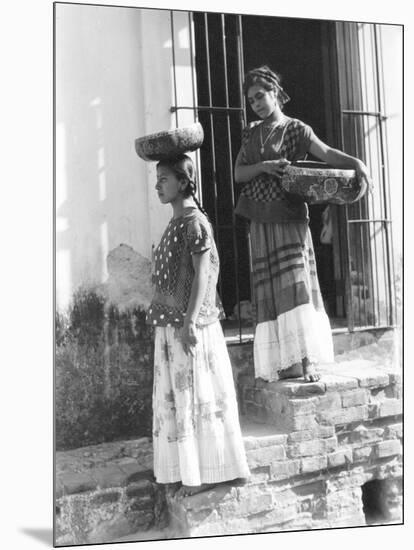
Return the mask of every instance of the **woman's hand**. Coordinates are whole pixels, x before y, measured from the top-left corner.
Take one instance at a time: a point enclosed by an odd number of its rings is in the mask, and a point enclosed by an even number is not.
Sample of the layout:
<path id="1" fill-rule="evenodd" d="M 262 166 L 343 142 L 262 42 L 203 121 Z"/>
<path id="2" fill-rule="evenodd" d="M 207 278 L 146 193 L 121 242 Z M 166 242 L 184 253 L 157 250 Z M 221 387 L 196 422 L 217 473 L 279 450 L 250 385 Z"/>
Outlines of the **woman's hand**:
<path id="1" fill-rule="evenodd" d="M 262 171 L 265 173 L 282 177 L 284 172 L 286 168 L 291 162 L 286 159 L 282 158 L 283 159 L 263 161 L 262 164 Z"/>
<path id="2" fill-rule="evenodd" d="M 364 163 L 358 159 L 357 158 L 355 165 L 355 169 L 356 175 L 358 179 L 366 182 L 368 191 L 371 193 L 373 192 L 373 183 L 370 175 L 368 171 L 368 169 Z"/>
<path id="3" fill-rule="evenodd" d="M 196 334 L 196 327 L 194 321 L 188 321 L 184 320 L 184 323 L 182 329 L 181 336 L 181 340 L 184 350 L 187 355 L 189 354 L 193 356 L 195 355 L 195 348 L 198 341 Z"/>

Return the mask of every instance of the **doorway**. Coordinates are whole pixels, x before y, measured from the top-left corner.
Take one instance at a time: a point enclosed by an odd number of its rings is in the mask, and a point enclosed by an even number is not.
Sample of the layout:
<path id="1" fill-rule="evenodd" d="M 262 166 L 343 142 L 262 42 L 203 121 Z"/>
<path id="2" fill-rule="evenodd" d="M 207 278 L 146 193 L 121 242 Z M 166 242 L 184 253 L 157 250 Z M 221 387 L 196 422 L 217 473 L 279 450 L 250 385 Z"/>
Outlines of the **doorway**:
<path id="1" fill-rule="evenodd" d="M 282 84 L 292 99 L 285 107 L 285 113 L 308 124 L 323 141 L 328 141 L 332 134 L 328 113 L 329 94 L 327 62 L 325 35 L 331 22 L 290 18 L 194 13 L 195 57 L 198 115 L 206 135 L 200 159 L 203 204 L 212 222 L 221 260 L 221 271 L 219 290 L 228 319 L 223 328 L 230 330 L 232 321 L 242 320 L 240 332 L 251 332 L 252 324 L 248 310 L 239 306 L 250 302 L 250 260 L 247 235 L 247 222 L 233 214 L 234 207 L 241 189 L 234 184 L 233 173 L 234 162 L 240 147 L 242 127 L 255 118 L 254 114 L 246 108 L 242 90 L 243 73 L 256 66 L 266 64 L 282 75 Z M 313 238 L 320 285 L 328 315 L 332 318 L 337 317 L 333 246 L 320 241 L 325 206 L 310 206 L 310 228 Z"/>

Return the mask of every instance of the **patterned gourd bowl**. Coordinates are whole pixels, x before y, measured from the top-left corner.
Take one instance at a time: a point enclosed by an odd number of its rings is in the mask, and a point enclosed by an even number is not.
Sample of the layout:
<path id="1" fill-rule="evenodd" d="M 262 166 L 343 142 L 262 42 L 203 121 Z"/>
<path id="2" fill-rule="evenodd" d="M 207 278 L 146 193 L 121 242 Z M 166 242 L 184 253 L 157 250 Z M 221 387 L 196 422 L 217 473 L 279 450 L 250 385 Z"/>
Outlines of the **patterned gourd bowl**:
<path id="1" fill-rule="evenodd" d="M 200 123 L 195 123 L 190 126 L 178 128 L 173 130 L 160 132 L 144 136 L 135 140 L 135 149 L 139 157 L 146 161 L 158 161 L 173 158 L 182 154 L 196 150 L 202 145 L 204 138 L 204 134 L 203 129 Z"/>
<path id="2" fill-rule="evenodd" d="M 310 204 L 330 203 L 337 204 L 349 204 L 359 200 L 365 194 L 367 186 L 365 182 L 357 177 L 354 170 L 330 168 L 327 164 L 310 161 L 299 161 L 287 167 L 281 180 L 281 184 L 285 191 L 294 195 L 298 196 Z"/>

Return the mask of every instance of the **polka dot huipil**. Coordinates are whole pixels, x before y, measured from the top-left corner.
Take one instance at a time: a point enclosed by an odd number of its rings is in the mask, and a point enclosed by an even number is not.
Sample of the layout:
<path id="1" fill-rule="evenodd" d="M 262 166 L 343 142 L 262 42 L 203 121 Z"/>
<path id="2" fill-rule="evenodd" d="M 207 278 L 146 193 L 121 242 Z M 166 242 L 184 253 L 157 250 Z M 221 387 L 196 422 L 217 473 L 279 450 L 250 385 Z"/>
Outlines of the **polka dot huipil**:
<path id="1" fill-rule="evenodd" d="M 153 267 L 153 282 L 155 286 L 154 296 L 147 313 L 147 323 L 156 326 L 169 326 L 182 327 L 188 306 L 194 274 L 192 259 L 193 254 L 205 253 L 209 255 L 209 271 L 207 288 L 197 320 L 196 325 L 201 327 L 212 323 L 224 317 L 223 307 L 216 291 L 219 269 L 219 259 L 210 224 L 205 215 L 199 209 L 190 207 L 185 209 L 182 216 L 171 219 L 155 252 Z"/>

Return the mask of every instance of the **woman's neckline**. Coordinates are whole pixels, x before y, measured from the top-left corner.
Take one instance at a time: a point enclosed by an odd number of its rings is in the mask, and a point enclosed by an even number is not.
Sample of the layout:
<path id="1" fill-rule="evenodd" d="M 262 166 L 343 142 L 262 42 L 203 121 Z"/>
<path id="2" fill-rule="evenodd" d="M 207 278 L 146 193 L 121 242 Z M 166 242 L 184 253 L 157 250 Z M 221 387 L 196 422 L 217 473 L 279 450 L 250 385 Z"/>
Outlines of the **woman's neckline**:
<path id="1" fill-rule="evenodd" d="M 175 217 L 175 216 L 172 217 L 172 221 L 175 221 L 181 218 L 192 211 L 193 210 L 198 210 L 197 206 L 187 206 L 189 207 L 185 207 L 179 215 Z"/>
<path id="2" fill-rule="evenodd" d="M 284 115 L 282 119 L 278 121 L 274 121 L 265 123 L 265 120 L 261 120 L 261 125 L 265 128 L 283 127 L 285 125 L 289 122 L 290 118 L 290 117 Z"/>

